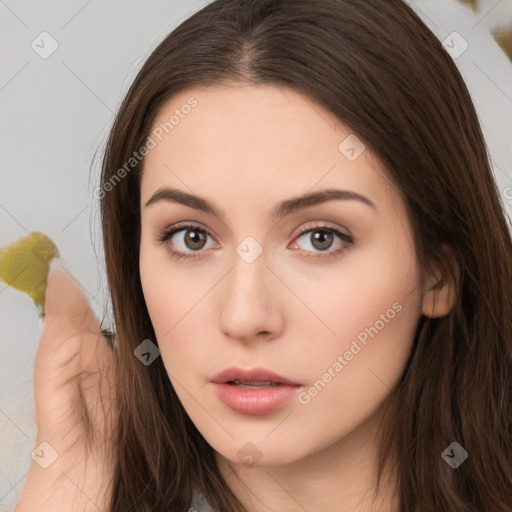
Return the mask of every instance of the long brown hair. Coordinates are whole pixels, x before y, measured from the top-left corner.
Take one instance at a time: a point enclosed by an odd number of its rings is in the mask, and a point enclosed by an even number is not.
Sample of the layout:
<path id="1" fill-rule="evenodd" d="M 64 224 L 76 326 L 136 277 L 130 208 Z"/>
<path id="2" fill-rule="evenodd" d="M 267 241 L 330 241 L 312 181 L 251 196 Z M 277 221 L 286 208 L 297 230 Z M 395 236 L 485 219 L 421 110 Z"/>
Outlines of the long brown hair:
<path id="1" fill-rule="evenodd" d="M 455 286 L 457 297 L 451 313 L 441 318 L 422 317 L 417 328 L 412 353 L 396 390 L 381 444 L 380 467 L 386 462 L 396 468 L 399 477 L 396 493 L 401 511 L 444 511 L 459 512 L 512 511 L 512 241 L 504 206 L 492 174 L 486 146 L 470 94 L 454 62 L 440 42 L 410 7 L 400 0 L 215 0 L 180 24 L 149 56 L 122 102 L 108 140 L 103 161 L 100 194 L 106 267 L 116 325 L 120 422 L 111 512 L 144 511 L 187 511 L 196 482 L 213 507 L 223 512 L 245 511 L 220 475 L 210 446 L 195 427 L 176 396 L 160 357 L 147 368 L 132 353 L 145 338 L 157 343 L 141 289 L 138 260 L 140 237 L 139 191 L 143 160 L 127 165 L 134 152 L 146 144 L 156 116 L 168 98 L 188 87 L 230 83 L 274 84 L 291 88 L 327 109 L 350 128 L 378 158 L 403 195 L 412 223 L 418 262 L 425 268 L 435 264 Z M 468 452 L 468 459 L 454 470 L 440 456 L 454 440 Z M 449 247 L 452 260 L 442 247 Z"/>

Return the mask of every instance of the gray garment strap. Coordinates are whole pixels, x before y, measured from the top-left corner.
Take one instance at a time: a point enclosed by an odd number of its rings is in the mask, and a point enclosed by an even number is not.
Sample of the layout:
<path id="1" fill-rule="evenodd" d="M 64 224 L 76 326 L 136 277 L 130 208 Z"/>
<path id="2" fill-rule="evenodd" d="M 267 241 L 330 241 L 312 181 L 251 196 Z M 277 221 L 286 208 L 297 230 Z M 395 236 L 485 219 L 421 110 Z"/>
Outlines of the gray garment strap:
<path id="1" fill-rule="evenodd" d="M 191 506 L 188 512 L 216 512 L 210 505 L 200 490 L 197 487 L 194 491 L 192 499 Z"/>

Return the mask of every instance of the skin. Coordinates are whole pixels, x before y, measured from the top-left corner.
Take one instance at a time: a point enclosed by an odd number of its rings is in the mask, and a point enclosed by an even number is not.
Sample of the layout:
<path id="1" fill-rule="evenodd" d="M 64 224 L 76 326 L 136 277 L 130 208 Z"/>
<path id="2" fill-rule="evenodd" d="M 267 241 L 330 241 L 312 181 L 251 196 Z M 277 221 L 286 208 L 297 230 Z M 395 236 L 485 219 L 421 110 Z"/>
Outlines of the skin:
<path id="1" fill-rule="evenodd" d="M 166 120 L 192 96 L 199 102 L 146 156 L 141 184 L 141 222 L 140 275 L 146 301 L 168 375 L 188 415 L 215 451 L 218 464 L 230 487 L 250 511 L 319 510 L 340 512 L 373 510 L 383 512 L 394 510 L 385 489 L 373 509 L 369 506 L 374 484 L 378 426 L 385 401 L 402 374 L 411 350 L 414 331 L 420 316 L 446 316 L 453 304 L 453 291 L 447 283 L 419 268 L 412 243 L 412 233 L 403 198 L 368 149 L 352 162 L 337 147 L 352 131 L 315 103 L 290 90 L 272 86 L 236 85 L 189 89 L 170 99 L 156 118 L 155 127 Z M 215 374 L 233 365 L 244 367 L 262 366 L 302 384 L 301 391 L 309 390 L 366 327 L 372 326 L 397 302 L 402 308 L 306 405 L 293 398 L 275 412 L 258 416 L 240 414 L 229 409 L 217 398 L 210 381 Z M 282 200 L 328 188 L 353 190 L 374 202 L 376 210 L 356 200 L 333 200 L 272 220 L 271 209 Z M 162 231 L 179 222 L 191 222 L 207 232 L 206 243 L 192 259 L 174 259 L 168 250 L 195 252 L 183 239 L 187 227 L 162 244 L 158 239 Z M 145 205 L 161 187 L 172 187 L 206 198 L 225 214 L 224 219 L 166 199 Z M 312 232 L 304 234 L 311 223 L 335 228 L 354 237 L 352 245 L 333 235 L 332 246 L 323 249 L 312 242 Z M 248 235 L 254 238 L 263 250 L 260 256 L 248 264 L 235 250 Z M 237 453 L 249 442 L 260 459 L 251 466 L 243 464 Z M 334 251 L 344 245 L 344 251 L 333 257 Z"/>
<path id="2" fill-rule="evenodd" d="M 60 260 L 53 260 L 50 266 L 45 294 L 45 315 L 34 366 L 34 388 L 37 435 L 27 477 L 16 507 L 16 512 L 65 512 L 69 511 L 94 512 L 106 509 L 110 500 L 114 465 L 114 448 L 111 442 L 118 427 L 118 413 L 115 398 L 116 371 L 113 353 L 101 331 L 99 322 L 78 284 Z"/>

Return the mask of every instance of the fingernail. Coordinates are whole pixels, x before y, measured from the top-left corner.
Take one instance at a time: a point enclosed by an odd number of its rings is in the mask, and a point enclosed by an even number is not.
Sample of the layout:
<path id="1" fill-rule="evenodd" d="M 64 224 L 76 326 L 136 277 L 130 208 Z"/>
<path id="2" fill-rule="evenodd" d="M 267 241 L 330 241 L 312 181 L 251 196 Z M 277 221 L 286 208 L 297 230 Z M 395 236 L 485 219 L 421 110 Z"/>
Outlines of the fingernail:
<path id="1" fill-rule="evenodd" d="M 62 258 L 53 258 L 50 263 L 49 268 L 49 270 L 48 275 L 58 269 L 65 270 L 64 262 L 63 262 Z"/>

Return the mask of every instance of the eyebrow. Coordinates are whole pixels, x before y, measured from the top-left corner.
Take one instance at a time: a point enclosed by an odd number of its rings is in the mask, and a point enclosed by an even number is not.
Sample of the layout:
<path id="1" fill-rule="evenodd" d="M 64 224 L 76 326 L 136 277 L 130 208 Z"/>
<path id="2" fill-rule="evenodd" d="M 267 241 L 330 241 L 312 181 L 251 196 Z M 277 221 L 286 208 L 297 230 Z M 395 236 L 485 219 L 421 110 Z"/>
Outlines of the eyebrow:
<path id="1" fill-rule="evenodd" d="M 358 201 L 368 206 L 377 212 L 377 209 L 374 203 L 366 197 L 353 191 L 336 189 L 326 189 L 313 193 L 309 193 L 282 201 L 274 207 L 271 213 L 273 219 L 277 219 L 282 218 L 292 213 L 332 200 L 353 200 Z M 178 189 L 166 187 L 162 187 L 155 192 L 146 203 L 145 208 L 160 201 L 168 201 L 182 204 L 191 208 L 196 209 L 223 219 L 225 215 L 223 211 L 219 209 L 206 199 L 196 195 L 188 193 Z"/>

